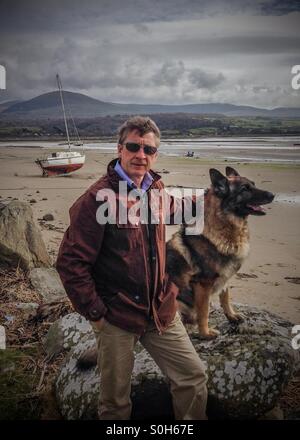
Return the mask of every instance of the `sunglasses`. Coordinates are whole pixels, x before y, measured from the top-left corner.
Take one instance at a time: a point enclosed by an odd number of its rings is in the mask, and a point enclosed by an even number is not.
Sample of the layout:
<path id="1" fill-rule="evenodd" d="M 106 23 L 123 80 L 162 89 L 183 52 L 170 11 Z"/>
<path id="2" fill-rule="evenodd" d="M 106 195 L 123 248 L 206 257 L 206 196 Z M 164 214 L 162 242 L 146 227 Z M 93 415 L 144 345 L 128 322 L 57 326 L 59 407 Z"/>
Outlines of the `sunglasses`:
<path id="1" fill-rule="evenodd" d="M 157 152 L 158 148 L 154 147 L 155 146 L 141 145 L 136 143 L 130 142 L 126 142 L 128 143 L 124 144 L 127 150 L 131 152 L 137 152 L 141 149 L 139 148 L 143 148 L 145 154 L 148 155 L 153 155 Z"/>

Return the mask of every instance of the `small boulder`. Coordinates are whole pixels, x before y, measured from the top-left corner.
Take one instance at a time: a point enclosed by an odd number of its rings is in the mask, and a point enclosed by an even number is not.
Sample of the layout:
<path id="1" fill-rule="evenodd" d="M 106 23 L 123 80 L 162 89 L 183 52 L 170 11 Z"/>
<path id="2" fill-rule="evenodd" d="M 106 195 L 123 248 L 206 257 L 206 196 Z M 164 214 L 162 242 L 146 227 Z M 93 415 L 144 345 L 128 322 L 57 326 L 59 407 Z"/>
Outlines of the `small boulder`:
<path id="1" fill-rule="evenodd" d="M 30 312 L 34 312 L 39 306 L 39 304 L 34 302 L 24 303 L 25 302 L 15 303 L 16 308 L 22 310 Z"/>
<path id="2" fill-rule="evenodd" d="M 39 304 L 37 303 L 32 302 L 28 303 L 21 302 L 15 304 L 16 309 L 20 310 L 24 313 L 23 314 L 24 319 L 28 319 L 35 313 L 39 306 Z"/>
<path id="3" fill-rule="evenodd" d="M 41 297 L 44 302 L 50 302 L 58 300 L 66 297 L 66 293 L 60 278 L 55 268 L 32 268 L 29 273 L 29 278 L 31 283 L 33 287 L 36 291 Z"/>
<path id="4" fill-rule="evenodd" d="M 34 222 L 32 210 L 29 204 L 25 202 L 13 201 L 0 209 L 0 264 L 12 267 L 20 267 L 26 270 L 36 267 L 51 267 L 51 261 L 42 238 L 41 232 Z"/>

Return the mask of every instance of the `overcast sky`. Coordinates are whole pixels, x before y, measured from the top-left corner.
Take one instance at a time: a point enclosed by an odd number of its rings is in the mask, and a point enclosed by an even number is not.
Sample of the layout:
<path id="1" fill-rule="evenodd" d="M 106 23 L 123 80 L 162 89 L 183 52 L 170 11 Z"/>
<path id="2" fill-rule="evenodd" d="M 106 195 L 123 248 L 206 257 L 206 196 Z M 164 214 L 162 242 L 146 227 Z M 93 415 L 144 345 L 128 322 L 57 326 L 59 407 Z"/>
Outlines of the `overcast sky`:
<path id="1" fill-rule="evenodd" d="M 55 89 L 55 73 L 60 73 L 64 89 L 82 93 L 104 101 L 128 103 L 152 103 L 171 104 L 223 102 L 271 108 L 281 106 L 300 106 L 300 90 L 296 91 L 291 88 L 291 67 L 300 63 L 300 0 L 228 0 L 224 1 L 206 0 L 83 0 L 2 0 L 0 4 L 0 63 L 7 69 L 7 91 L 0 90 L 0 101 L 12 99 L 28 99 Z"/>

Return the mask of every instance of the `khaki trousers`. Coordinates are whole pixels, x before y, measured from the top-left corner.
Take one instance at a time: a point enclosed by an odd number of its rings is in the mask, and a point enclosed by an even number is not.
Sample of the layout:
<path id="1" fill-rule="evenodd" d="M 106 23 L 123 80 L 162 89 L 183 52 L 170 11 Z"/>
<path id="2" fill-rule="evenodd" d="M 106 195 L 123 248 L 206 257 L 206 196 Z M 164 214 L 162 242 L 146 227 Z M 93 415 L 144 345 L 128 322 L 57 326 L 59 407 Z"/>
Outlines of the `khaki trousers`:
<path id="1" fill-rule="evenodd" d="M 105 320 L 101 330 L 93 326 L 96 336 L 98 348 L 98 367 L 101 372 L 99 407 L 99 419 L 104 420 L 130 420 L 132 405 L 130 397 L 131 389 L 131 377 L 134 364 L 134 347 L 138 340 L 150 354 L 160 368 L 164 375 L 169 377 L 175 420 L 202 420 L 206 419 L 207 390 L 206 386 L 207 378 L 203 364 L 194 348 L 177 311 L 175 317 L 167 329 L 159 336 L 154 322 L 150 321 L 145 333 L 140 337 L 133 333 L 128 332 L 113 325 Z"/>

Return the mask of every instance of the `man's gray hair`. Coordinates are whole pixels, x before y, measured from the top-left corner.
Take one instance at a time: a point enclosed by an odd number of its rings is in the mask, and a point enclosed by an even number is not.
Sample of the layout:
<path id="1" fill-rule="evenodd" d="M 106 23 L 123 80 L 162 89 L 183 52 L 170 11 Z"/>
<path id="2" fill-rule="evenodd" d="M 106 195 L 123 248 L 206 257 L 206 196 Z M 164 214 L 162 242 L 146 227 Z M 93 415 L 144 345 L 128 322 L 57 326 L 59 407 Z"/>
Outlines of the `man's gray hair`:
<path id="1" fill-rule="evenodd" d="M 156 124 L 152 119 L 148 117 L 138 116 L 133 116 L 124 122 L 118 131 L 118 137 L 119 135 L 118 143 L 123 144 L 128 134 L 133 130 L 137 130 L 141 136 L 145 135 L 146 133 L 153 132 L 155 136 L 156 140 L 156 146 L 159 146 L 160 140 L 160 131 Z"/>

